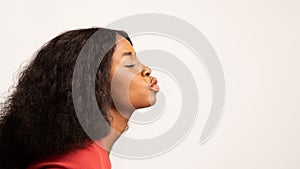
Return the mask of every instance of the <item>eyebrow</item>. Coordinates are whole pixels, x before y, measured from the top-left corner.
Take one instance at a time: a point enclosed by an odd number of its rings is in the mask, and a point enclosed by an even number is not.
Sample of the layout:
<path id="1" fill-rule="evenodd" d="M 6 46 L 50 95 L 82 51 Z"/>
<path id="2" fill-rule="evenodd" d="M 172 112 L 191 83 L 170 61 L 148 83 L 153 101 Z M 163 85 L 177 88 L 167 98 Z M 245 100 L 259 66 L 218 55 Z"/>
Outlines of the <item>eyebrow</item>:
<path id="1" fill-rule="evenodd" d="M 134 51 L 134 53 L 132 52 L 124 52 L 121 56 L 121 57 L 124 56 L 128 55 L 132 56 L 136 54 Z"/>

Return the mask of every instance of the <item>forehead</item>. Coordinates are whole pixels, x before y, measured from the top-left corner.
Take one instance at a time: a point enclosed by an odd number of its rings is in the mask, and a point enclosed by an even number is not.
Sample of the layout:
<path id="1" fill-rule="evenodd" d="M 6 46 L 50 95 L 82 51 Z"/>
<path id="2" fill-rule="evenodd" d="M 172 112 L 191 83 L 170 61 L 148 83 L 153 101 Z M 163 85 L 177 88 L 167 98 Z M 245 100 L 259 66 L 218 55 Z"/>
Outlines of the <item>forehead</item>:
<path id="1" fill-rule="evenodd" d="M 123 54 L 121 53 L 125 52 L 134 52 L 134 50 L 132 46 L 129 41 L 125 38 L 119 35 L 118 34 L 116 38 L 117 38 L 115 50 L 115 53 Z"/>
<path id="2" fill-rule="evenodd" d="M 114 51 L 112 58 L 113 67 L 120 64 L 127 58 L 129 57 L 122 57 L 122 54 L 125 52 L 130 52 L 135 53 L 135 52 L 132 46 L 129 41 L 125 38 L 119 35 L 117 35 L 116 45 Z"/>

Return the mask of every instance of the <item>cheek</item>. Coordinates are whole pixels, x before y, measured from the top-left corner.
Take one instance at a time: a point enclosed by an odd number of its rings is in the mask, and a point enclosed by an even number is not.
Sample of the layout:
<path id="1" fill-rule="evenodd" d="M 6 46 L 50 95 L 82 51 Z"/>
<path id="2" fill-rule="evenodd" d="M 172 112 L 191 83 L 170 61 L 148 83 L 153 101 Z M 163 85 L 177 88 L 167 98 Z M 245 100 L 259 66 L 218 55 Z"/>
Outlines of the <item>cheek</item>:
<path id="1" fill-rule="evenodd" d="M 145 96 L 146 96 L 148 92 L 147 89 L 146 82 L 138 77 L 137 75 L 131 82 L 129 88 L 129 93 L 131 98 L 138 98 L 142 99 L 144 95 Z"/>
<path id="2" fill-rule="evenodd" d="M 155 101 L 155 94 L 150 90 L 150 86 L 149 82 L 146 81 L 146 79 L 141 78 L 138 76 L 137 76 L 131 81 L 129 89 L 129 96 L 131 104 L 136 108 L 141 108 L 151 106 Z"/>
<path id="3" fill-rule="evenodd" d="M 114 74 L 112 78 L 111 85 L 111 91 L 113 99 L 114 104 L 117 108 L 122 109 L 120 108 L 133 109 L 142 108 L 150 106 L 154 104 L 156 99 L 155 95 L 150 89 L 150 84 L 149 79 L 146 78 L 148 77 L 143 77 L 136 71 L 128 71 L 126 68 L 125 70 L 119 69 Z"/>
<path id="4" fill-rule="evenodd" d="M 129 90 L 131 81 L 134 79 L 134 73 L 132 72 L 127 71 L 121 68 L 117 70 L 116 70 L 113 75 L 111 79 L 111 93 L 115 107 L 119 109 L 126 108 L 127 110 L 129 106 L 130 108 L 131 102 L 130 104 Z"/>

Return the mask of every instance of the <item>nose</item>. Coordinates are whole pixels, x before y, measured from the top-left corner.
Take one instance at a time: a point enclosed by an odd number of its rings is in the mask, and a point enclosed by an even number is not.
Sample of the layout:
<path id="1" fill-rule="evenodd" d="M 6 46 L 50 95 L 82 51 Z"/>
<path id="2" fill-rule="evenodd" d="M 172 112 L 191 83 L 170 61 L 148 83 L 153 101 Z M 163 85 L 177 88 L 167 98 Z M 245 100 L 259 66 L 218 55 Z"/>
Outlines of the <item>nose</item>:
<path id="1" fill-rule="evenodd" d="M 142 69 L 141 74 L 143 77 L 150 76 L 150 75 L 152 71 L 149 67 L 145 66 L 144 65 L 143 71 Z"/>

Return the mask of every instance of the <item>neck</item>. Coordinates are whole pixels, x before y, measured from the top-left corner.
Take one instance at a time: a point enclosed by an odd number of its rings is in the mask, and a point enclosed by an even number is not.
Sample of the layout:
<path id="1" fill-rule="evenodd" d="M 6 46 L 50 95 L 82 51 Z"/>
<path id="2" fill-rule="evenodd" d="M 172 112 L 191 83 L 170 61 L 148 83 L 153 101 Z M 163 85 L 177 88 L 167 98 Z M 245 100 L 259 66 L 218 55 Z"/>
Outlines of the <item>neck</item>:
<path id="1" fill-rule="evenodd" d="M 117 110 L 115 109 L 117 108 L 111 108 L 108 113 L 108 115 L 110 118 L 111 128 L 109 134 L 100 140 L 104 148 L 109 155 L 113 145 L 127 128 L 127 124 L 130 117 L 133 112 L 134 111 L 121 112 Z"/>

